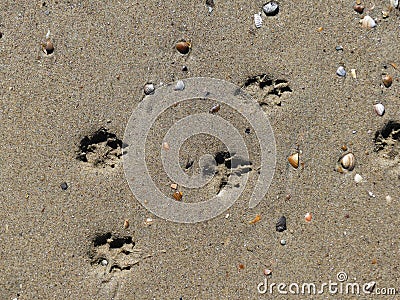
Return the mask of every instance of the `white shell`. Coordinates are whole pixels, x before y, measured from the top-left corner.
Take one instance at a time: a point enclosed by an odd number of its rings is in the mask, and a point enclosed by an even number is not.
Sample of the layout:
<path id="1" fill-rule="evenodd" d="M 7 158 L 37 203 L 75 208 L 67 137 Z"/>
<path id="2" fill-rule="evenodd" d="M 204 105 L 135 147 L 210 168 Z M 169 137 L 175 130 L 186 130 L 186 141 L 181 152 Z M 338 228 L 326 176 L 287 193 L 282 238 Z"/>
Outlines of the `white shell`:
<path id="1" fill-rule="evenodd" d="M 354 154 L 350 152 L 346 154 L 341 157 L 340 162 L 343 168 L 349 171 L 353 170 L 355 166 L 355 158 Z"/>
<path id="2" fill-rule="evenodd" d="M 367 14 L 362 20 L 360 20 L 361 25 L 362 23 L 362 27 L 367 28 L 373 28 L 377 26 L 376 22 L 369 16 Z"/>
<path id="3" fill-rule="evenodd" d="M 346 72 L 343 66 L 339 66 L 336 72 L 336 74 L 341 77 L 342 77 L 346 76 Z"/>
<path id="4" fill-rule="evenodd" d="M 383 104 L 379 103 L 374 105 L 374 109 L 377 115 L 379 116 L 383 116 L 385 112 L 385 108 Z"/>
<path id="5" fill-rule="evenodd" d="M 263 10 L 264 12 L 267 16 L 276 15 L 278 13 L 279 7 L 278 3 L 274 1 L 271 1 L 267 3 L 263 6 Z"/>
<path id="6" fill-rule="evenodd" d="M 363 179 L 361 175 L 360 174 L 356 174 L 354 177 L 354 178 L 355 183 L 360 183 Z"/>
<path id="7" fill-rule="evenodd" d="M 357 78 L 356 69 L 351 69 L 350 72 L 352 77 L 355 79 Z"/>
<path id="8" fill-rule="evenodd" d="M 150 83 L 147 83 L 144 87 L 144 92 L 146 95 L 150 95 L 150 94 L 154 93 L 155 89 L 154 84 Z"/>
<path id="9" fill-rule="evenodd" d="M 185 86 L 184 82 L 182 80 L 178 80 L 175 87 L 174 86 L 174 90 L 180 91 L 184 90 Z"/>
<path id="10" fill-rule="evenodd" d="M 262 26 L 262 22 L 261 13 L 257 13 L 259 14 L 254 14 L 254 23 L 256 27 L 256 28 L 260 28 Z"/>

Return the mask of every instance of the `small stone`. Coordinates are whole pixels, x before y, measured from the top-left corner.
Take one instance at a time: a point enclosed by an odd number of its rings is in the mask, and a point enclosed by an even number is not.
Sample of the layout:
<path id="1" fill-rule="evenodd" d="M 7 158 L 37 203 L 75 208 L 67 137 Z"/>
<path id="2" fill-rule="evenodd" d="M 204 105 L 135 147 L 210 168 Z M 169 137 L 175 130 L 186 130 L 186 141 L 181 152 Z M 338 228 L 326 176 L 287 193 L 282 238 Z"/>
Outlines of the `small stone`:
<path id="1" fill-rule="evenodd" d="M 283 238 L 280 242 L 281 245 L 286 245 L 286 240 L 284 239 Z"/>
<path id="2" fill-rule="evenodd" d="M 188 67 L 184 65 L 183 67 L 182 65 L 182 70 L 183 72 L 187 72 L 188 71 Z"/>
<path id="3" fill-rule="evenodd" d="M 340 45 L 339 45 L 335 47 L 335 50 L 338 51 L 343 51 L 343 47 Z"/>
<path id="4" fill-rule="evenodd" d="M 368 191 L 368 193 L 370 197 L 375 198 L 376 197 L 374 193 L 370 191 Z"/>
<path id="5" fill-rule="evenodd" d="M 343 66 L 339 66 L 336 72 L 337 75 L 341 77 L 342 77 L 346 76 L 346 72 Z"/>
<path id="6" fill-rule="evenodd" d="M 174 183 L 170 185 L 171 189 L 172 189 L 176 190 L 178 186 L 176 183 Z"/>
<path id="7" fill-rule="evenodd" d="M 263 273 L 264 271 L 264 275 L 268 276 L 272 274 L 272 270 L 268 269 L 264 269 Z"/>
<path id="8" fill-rule="evenodd" d="M 285 231 L 287 229 L 286 224 L 286 218 L 285 216 L 281 216 L 278 220 L 276 224 L 276 231 L 281 232 Z"/>
<path id="9" fill-rule="evenodd" d="M 63 182 L 63 184 L 62 182 L 60 186 L 62 190 L 67 190 L 68 188 L 68 184 L 65 182 Z"/>
<path id="10" fill-rule="evenodd" d="M 100 261 L 100 264 L 103 266 L 107 266 L 108 265 L 108 261 L 105 259 L 104 259 Z"/>

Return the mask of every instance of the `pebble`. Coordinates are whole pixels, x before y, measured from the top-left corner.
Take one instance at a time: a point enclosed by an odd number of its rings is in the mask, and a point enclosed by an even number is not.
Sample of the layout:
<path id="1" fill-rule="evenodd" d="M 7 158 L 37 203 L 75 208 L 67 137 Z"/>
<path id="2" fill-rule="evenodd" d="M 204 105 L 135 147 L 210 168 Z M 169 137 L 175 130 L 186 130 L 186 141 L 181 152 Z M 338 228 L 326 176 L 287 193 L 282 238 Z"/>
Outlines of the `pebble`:
<path id="1" fill-rule="evenodd" d="M 339 66 L 336 72 L 336 74 L 341 77 L 342 77 L 346 76 L 346 72 L 343 66 Z"/>
<path id="2" fill-rule="evenodd" d="M 281 245 L 286 245 L 286 240 L 284 239 L 283 238 L 280 242 Z"/>
<path id="3" fill-rule="evenodd" d="M 182 54 L 188 54 L 191 48 L 191 44 L 189 42 L 185 41 L 181 41 L 177 43 L 176 46 L 177 51 Z"/>
<path id="4" fill-rule="evenodd" d="M 68 184 L 65 182 L 63 182 L 63 184 L 62 182 L 60 186 L 62 190 L 67 190 L 68 188 Z"/>
<path id="5" fill-rule="evenodd" d="M 368 191 L 368 193 L 370 197 L 375 198 L 376 197 L 374 193 L 370 191 Z"/>
<path id="6" fill-rule="evenodd" d="M 107 266 L 108 265 L 108 261 L 106 259 L 102 259 L 104 260 L 101 260 L 100 264 L 103 266 Z"/>

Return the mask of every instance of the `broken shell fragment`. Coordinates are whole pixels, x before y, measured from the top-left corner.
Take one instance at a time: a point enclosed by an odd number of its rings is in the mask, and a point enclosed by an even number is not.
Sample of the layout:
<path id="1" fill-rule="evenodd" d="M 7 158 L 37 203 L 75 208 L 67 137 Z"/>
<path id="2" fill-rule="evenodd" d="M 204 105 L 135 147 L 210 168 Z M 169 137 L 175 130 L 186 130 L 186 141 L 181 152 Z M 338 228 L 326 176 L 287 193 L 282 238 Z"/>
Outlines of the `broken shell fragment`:
<path id="1" fill-rule="evenodd" d="M 383 104 L 379 103 L 374 105 L 374 109 L 377 115 L 379 116 L 383 116 L 385 112 L 385 108 Z"/>
<path id="2" fill-rule="evenodd" d="M 211 108 L 209 112 L 211 113 L 215 113 L 219 111 L 220 110 L 220 106 L 221 105 L 217 104 L 215 105 Z"/>
<path id="3" fill-rule="evenodd" d="M 273 16 L 278 14 L 279 10 L 279 5 L 278 3 L 274 1 L 271 1 L 263 5 L 263 9 L 264 13 L 268 16 Z"/>
<path id="4" fill-rule="evenodd" d="M 339 66 L 336 72 L 337 75 L 341 77 L 342 77 L 346 76 L 346 72 L 343 66 Z"/>
<path id="5" fill-rule="evenodd" d="M 361 23 L 363 28 L 372 28 L 376 27 L 377 24 L 376 23 L 370 16 L 366 15 L 365 17 L 364 15 L 364 18 L 360 20 L 360 24 Z"/>
<path id="6" fill-rule="evenodd" d="M 178 201 L 179 201 L 182 199 L 183 193 L 181 191 L 177 191 L 173 194 L 173 198 Z"/>
<path id="7" fill-rule="evenodd" d="M 355 157 L 353 153 L 349 152 L 344 154 L 339 158 L 338 163 L 336 169 L 338 172 L 342 173 L 353 170 L 355 166 Z"/>
<path id="8" fill-rule="evenodd" d="M 387 75 L 383 75 L 382 77 L 382 81 L 385 87 L 388 88 L 392 85 L 393 80 L 392 76 L 385 74 Z"/>
<path id="9" fill-rule="evenodd" d="M 52 42 L 48 39 L 45 43 L 42 44 L 42 49 L 45 54 L 48 55 L 52 54 L 54 51 L 54 46 Z"/>
<path id="10" fill-rule="evenodd" d="M 305 216 L 305 221 L 307 222 L 311 222 L 312 218 L 312 214 L 311 213 L 307 213 Z"/>
<path id="11" fill-rule="evenodd" d="M 262 22 L 261 13 L 257 13 L 259 14 L 254 14 L 254 23 L 256 28 L 260 28 L 262 26 Z"/>
<path id="12" fill-rule="evenodd" d="M 354 180 L 356 184 L 360 183 L 363 179 L 361 175 L 360 174 L 356 174 L 354 177 Z"/>
<path id="13" fill-rule="evenodd" d="M 286 218 L 287 217 L 283 216 L 279 218 L 276 224 L 276 231 L 281 232 L 285 231 L 287 229 L 286 224 Z"/>
<path id="14" fill-rule="evenodd" d="M 176 46 L 177 51 L 182 54 L 188 54 L 191 48 L 191 43 L 190 43 L 186 41 L 181 41 L 177 43 Z"/>
<path id="15" fill-rule="evenodd" d="M 184 82 L 182 80 L 178 80 L 175 87 L 174 86 L 174 90 L 179 91 L 180 91 L 184 90 L 185 86 Z"/>
<path id="16" fill-rule="evenodd" d="M 150 83 L 147 83 L 144 87 L 144 93 L 147 95 L 153 94 L 155 90 L 154 84 Z"/>
<path id="17" fill-rule="evenodd" d="M 355 4 L 353 7 L 353 8 L 357 13 L 362 14 L 364 10 L 364 6 L 360 4 Z"/>
<path id="18" fill-rule="evenodd" d="M 268 269 L 264 269 L 263 274 L 264 272 L 264 275 L 268 276 L 272 274 L 272 270 Z"/>
<path id="19" fill-rule="evenodd" d="M 291 166 L 297 169 L 299 165 L 299 153 L 297 152 L 293 154 L 288 157 L 288 160 Z"/>
<path id="20" fill-rule="evenodd" d="M 124 227 L 126 230 L 129 226 L 129 220 L 124 220 Z"/>
<path id="21" fill-rule="evenodd" d="M 260 215 L 256 215 L 256 216 L 253 220 L 249 221 L 249 224 L 254 224 L 260 221 L 261 220 L 261 216 Z"/>
<path id="22" fill-rule="evenodd" d="M 351 69 L 350 71 L 352 78 L 356 79 L 357 78 L 356 69 Z"/>

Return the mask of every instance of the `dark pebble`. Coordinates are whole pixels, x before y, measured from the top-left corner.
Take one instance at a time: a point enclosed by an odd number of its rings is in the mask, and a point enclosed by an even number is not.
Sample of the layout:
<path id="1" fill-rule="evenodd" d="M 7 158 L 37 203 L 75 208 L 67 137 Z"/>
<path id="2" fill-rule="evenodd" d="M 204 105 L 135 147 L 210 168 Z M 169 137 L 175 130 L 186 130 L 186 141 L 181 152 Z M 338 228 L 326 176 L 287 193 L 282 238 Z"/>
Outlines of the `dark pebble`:
<path id="1" fill-rule="evenodd" d="M 276 229 L 278 232 L 282 232 L 286 230 L 287 229 L 286 224 L 286 218 L 287 217 L 283 216 L 281 217 L 280 217 L 276 225 Z"/>
<path id="2" fill-rule="evenodd" d="M 63 184 L 62 182 L 60 186 L 62 190 L 67 190 L 68 186 L 69 185 L 65 182 L 63 182 Z"/>

